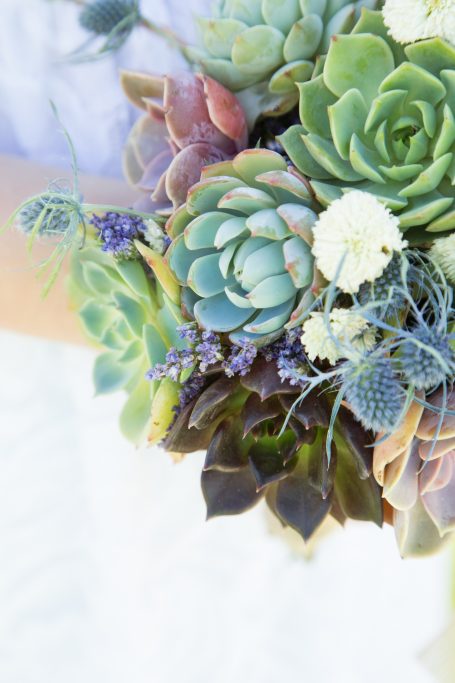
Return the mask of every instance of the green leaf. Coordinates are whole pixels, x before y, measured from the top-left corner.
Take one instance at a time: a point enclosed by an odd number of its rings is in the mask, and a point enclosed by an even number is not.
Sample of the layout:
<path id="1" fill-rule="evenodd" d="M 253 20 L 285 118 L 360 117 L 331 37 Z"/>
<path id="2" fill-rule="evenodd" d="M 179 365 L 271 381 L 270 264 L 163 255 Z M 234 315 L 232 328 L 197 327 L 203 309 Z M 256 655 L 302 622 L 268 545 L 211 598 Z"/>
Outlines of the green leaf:
<path id="1" fill-rule="evenodd" d="M 316 179 L 328 179 L 333 176 L 323 168 L 313 157 L 308 151 L 303 141 L 303 136 L 306 132 L 304 127 L 300 125 L 294 125 L 289 128 L 281 135 L 276 138 L 283 147 L 289 157 L 298 170 L 309 177 Z"/>
<path id="2" fill-rule="evenodd" d="M 194 307 L 194 313 L 197 321 L 204 329 L 222 332 L 228 332 L 234 330 L 242 325 L 251 317 L 252 313 L 251 309 L 238 308 L 229 301 L 224 293 L 198 301 Z"/>
<path id="3" fill-rule="evenodd" d="M 120 292 L 115 292 L 113 297 L 117 307 L 121 312 L 132 334 L 138 337 L 142 338 L 142 330 L 147 321 L 145 312 L 141 305 L 135 300 L 127 296 Z"/>
<path id="4" fill-rule="evenodd" d="M 312 58 L 319 46 L 323 32 L 323 22 L 321 18 L 318 14 L 310 14 L 295 22 L 290 30 L 285 42 L 283 50 L 285 61 L 290 62 L 297 60 L 306 60 Z"/>
<path id="5" fill-rule="evenodd" d="M 262 15 L 266 23 L 278 29 L 285 35 L 289 32 L 293 25 L 301 16 L 299 0 L 262 0 Z"/>
<path id="6" fill-rule="evenodd" d="M 120 428 L 123 435 L 136 446 L 140 446 L 146 437 L 148 424 L 150 420 L 151 406 L 151 386 L 149 382 L 144 381 L 139 383 L 130 395 L 122 410 L 120 417 Z"/>
<path id="7" fill-rule="evenodd" d="M 225 223 L 228 217 L 226 213 L 213 211 L 205 214 L 194 219 L 185 229 L 184 234 L 184 238 L 187 248 L 191 250 L 206 249 L 210 249 L 214 247 L 215 237 L 219 228 Z"/>
<path id="8" fill-rule="evenodd" d="M 116 316 L 115 310 L 113 310 L 107 306 L 97 303 L 94 301 L 89 301 L 83 306 L 79 312 L 79 317 L 80 317 L 86 332 L 88 336 L 97 341 L 100 341 L 111 326 L 114 323 Z"/>
<path id="9" fill-rule="evenodd" d="M 232 61 L 235 66 L 247 75 L 264 76 L 283 64 L 284 60 L 283 53 L 285 38 L 281 31 L 273 27 L 260 24 L 247 29 L 238 36 L 235 41 L 232 50 Z"/>
<path id="10" fill-rule="evenodd" d="M 95 362 L 93 374 L 96 394 L 105 394 L 117 391 L 125 387 L 128 383 L 134 373 L 135 368 L 130 364 L 122 363 L 118 353 L 110 351 L 98 356 Z"/>
<path id="11" fill-rule="evenodd" d="M 381 37 L 370 34 L 353 34 L 351 35 L 338 35 L 331 42 L 324 69 L 324 81 L 329 90 L 339 97 L 349 90 L 356 88 L 360 90 L 368 106 L 377 94 L 380 85 L 394 68 L 394 59 L 392 51 L 388 45 Z"/>
<path id="12" fill-rule="evenodd" d="M 205 46 L 212 56 L 219 58 L 230 59 L 231 55 L 231 51 L 236 37 L 249 27 L 243 22 L 236 19 L 228 18 L 222 18 L 218 19 L 198 17 L 196 20 Z"/>

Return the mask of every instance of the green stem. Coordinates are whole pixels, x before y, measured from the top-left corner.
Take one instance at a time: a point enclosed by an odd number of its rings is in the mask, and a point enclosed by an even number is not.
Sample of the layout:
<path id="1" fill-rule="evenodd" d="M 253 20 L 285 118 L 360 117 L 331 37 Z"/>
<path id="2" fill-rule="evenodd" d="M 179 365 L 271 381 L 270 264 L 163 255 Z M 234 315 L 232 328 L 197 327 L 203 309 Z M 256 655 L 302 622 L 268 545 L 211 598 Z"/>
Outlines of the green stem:
<path id="1" fill-rule="evenodd" d="M 137 24 L 166 40 L 170 46 L 178 50 L 186 60 L 190 63 L 190 61 L 186 53 L 187 44 L 174 32 L 169 28 L 157 25 L 156 23 L 142 16 Z"/>
<path id="2" fill-rule="evenodd" d="M 132 208 L 130 209 L 121 207 L 114 205 L 84 204 L 81 205 L 81 209 L 84 214 L 89 213 L 93 213 L 97 211 L 102 211 L 105 213 L 112 212 L 119 213 L 127 215 L 138 216 L 147 220 L 155 220 L 160 218 L 153 214 L 148 213 L 140 212 Z"/>

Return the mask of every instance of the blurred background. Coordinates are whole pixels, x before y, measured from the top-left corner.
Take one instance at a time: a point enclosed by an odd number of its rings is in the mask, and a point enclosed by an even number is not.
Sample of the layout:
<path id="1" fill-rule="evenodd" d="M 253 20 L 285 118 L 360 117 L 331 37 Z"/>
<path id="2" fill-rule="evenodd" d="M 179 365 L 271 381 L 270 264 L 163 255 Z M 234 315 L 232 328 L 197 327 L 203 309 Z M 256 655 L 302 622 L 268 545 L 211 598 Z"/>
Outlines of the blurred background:
<path id="1" fill-rule="evenodd" d="M 344 530 L 330 528 L 309 551 L 274 527 L 262 506 L 241 517 L 206 521 L 199 481 L 203 455 L 191 455 L 178 466 L 160 449 L 135 450 L 120 437 L 116 422 L 123 397 L 95 398 L 90 374 L 96 351 L 85 346 L 55 298 L 40 304 L 31 284 L 34 274 L 21 263 L 20 244 L 0 236 L 1 291 L 0 300 L 0 677 L 1 683 L 126 683 L 233 683 L 274 683 L 278 680 L 313 683 L 426 683 L 455 680 L 443 656 L 454 647 L 454 634 L 438 640 L 451 622 L 452 550 L 427 560 L 400 560 L 391 529 L 351 523 Z M 12 196 L 45 188 L 52 171 L 70 177 L 67 149 L 48 102 L 53 99 L 75 145 L 82 173 L 121 180 L 121 149 L 135 116 L 118 86 L 119 67 L 162 73 L 185 66 L 159 37 L 139 29 L 119 52 L 101 61 L 74 65 L 61 60 L 87 38 L 77 22 L 78 7 L 71 2 L 42 0 L 0 0 L 0 212 L 3 223 Z M 208 0 L 142 0 L 143 13 L 188 39 L 192 34 L 192 12 L 202 12 Z M 86 179 L 86 192 L 104 191 L 102 180 Z M 127 202 L 128 192 L 119 183 L 119 193 Z M 50 328 L 59 341 L 44 338 Z"/>

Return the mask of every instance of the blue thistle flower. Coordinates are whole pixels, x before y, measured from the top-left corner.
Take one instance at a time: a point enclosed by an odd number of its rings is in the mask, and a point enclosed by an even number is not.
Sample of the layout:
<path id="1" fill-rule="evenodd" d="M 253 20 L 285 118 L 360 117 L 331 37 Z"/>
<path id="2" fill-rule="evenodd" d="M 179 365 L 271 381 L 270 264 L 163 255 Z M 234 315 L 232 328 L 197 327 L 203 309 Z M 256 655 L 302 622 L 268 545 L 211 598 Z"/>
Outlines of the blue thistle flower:
<path id="1" fill-rule="evenodd" d="M 357 418 L 366 429 L 376 432 L 392 433 L 403 411 L 405 399 L 405 393 L 393 368 L 392 362 L 388 357 L 372 353 L 357 361 L 347 361 L 343 367 L 342 385 L 341 389 Z"/>
<path id="2" fill-rule="evenodd" d="M 139 19 L 137 4 L 134 0 L 95 0 L 84 7 L 79 16 L 79 22 L 82 27 L 87 30 L 98 35 L 109 35 L 113 31 L 121 24 L 131 18 L 131 23 L 136 23 Z"/>
<path id="3" fill-rule="evenodd" d="M 441 383 L 451 375 L 453 379 L 455 368 L 455 357 L 450 344 L 449 335 L 421 324 L 410 331 L 413 339 L 405 339 L 400 346 L 400 357 L 402 370 L 407 380 L 415 385 L 416 389 L 428 390 L 437 388 Z"/>
<path id="4" fill-rule="evenodd" d="M 403 290 L 408 284 L 403 282 L 402 271 L 402 259 L 400 255 L 395 255 L 383 274 L 372 283 L 365 283 L 360 287 L 359 294 L 359 303 L 364 306 L 370 303 L 378 302 L 378 308 L 375 315 L 386 318 L 395 314 L 405 305 L 406 301 Z M 389 303 L 384 306 L 385 301 Z"/>

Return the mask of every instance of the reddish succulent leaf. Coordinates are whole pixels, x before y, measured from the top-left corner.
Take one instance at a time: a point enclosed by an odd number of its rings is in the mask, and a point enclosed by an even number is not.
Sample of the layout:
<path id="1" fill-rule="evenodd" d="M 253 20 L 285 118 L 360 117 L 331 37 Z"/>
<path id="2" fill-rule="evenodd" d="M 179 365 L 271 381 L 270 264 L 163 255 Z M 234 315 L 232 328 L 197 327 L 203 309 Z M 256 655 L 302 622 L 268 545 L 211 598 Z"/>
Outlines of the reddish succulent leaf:
<path id="1" fill-rule="evenodd" d="M 208 519 L 218 516 L 240 514 L 253 507 L 261 499 L 262 495 L 256 491 L 256 482 L 249 465 L 235 472 L 224 472 L 217 470 L 202 471 L 201 480 L 202 491 L 206 502 Z"/>
<path id="2" fill-rule="evenodd" d="M 330 420 L 330 410 L 325 396 L 318 396 L 316 399 L 312 394 L 304 399 L 301 403 L 294 408 L 292 415 L 301 422 L 306 429 L 310 429 L 313 427 L 321 427 L 328 428 Z M 282 395 L 280 400 L 286 413 L 290 411 L 298 395 L 293 397 Z"/>
<path id="3" fill-rule="evenodd" d="M 125 70 L 121 70 L 120 75 L 120 83 L 126 95 L 132 104 L 143 109 L 147 109 L 143 98 L 162 98 L 164 91 L 164 78 L 144 73 Z"/>
<path id="4" fill-rule="evenodd" d="M 382 491 L 372 475 L 365 479 L 361 479 L 358 474 L 357 463 L 353 455 L 351 448 L 338 439 L 337 441 L 338 462 L 334 488 L 338 502 L 346 516 L 353 519 L 373 522 L 381 527 L 383 523 Z"/>
<path id="5" fill-rule="evenodd" d="M 148 164 L 145 169 L 141 179 L 137 183 L 139 187 L 145 191 L 154 192 L 158 196 L 168 199 L 165 193 L 165 184 L 162 180 L 173 158 L 172 153 L 168 150 L 164 150 L 156 155 Z M 157 191 L 161 180 L 162 190 Z"/>
<path id="6" fill-rule="evenodd" d="M 205 430 L 198 430 L 195 428 L 189 429 L 188 424 L 189 417 L 194 407 L 194 402 L 185 407 L 179 415 L 170 430 L 163 444 L 165 449 L 170 452 L 181 453 L 189 453 L 201 450 L 205 450 L 209 447 L 213 434 L 216 428 L 216 422 Z"/>
<path id="7" fill-rule="evenodd" d="M 277 514 L 285 524 L 289 525 L 302 535 L 304 540 L 308 541 L 330 511 L 331 505 L 331 496 L 323 498 L 321 491 L 310 479 L 308 475 L 307 453 L 300 456 L 297 465 L 287 478 L 277 484 L 274 503 Z"/>
<path id="8" fill-rule="evenodd" d="M 275 396 L 266 401 L 261 401 L 260 397 L 254 392 L 248 399 L 244 407 L 242 414 L 242 418 L 244 429 L 244 437 L 251 432 L 253 428 L 265 421 L 271 419 L 278 417 L 282 411 L 281 405 Z"/>
<path id="9" fill-rule="evenodd" d="M 245 441 L 243 438 L 241 422 L 236 415 L 226 419 L 221 422 L 218 427 L 207 451 L 204 467 L 204 470 L 216 469 L 222 471 L 234 471 L 243 468 L 247 463 L 247 451 L 250 440 Z"/>
<path id="10" fill-rule="evenodd" d="M 288 476 L 291 466 L 284 463 L 282 455 L 278 449 L 272 444 L 262 440 L 250 448 L 249 455 L 250 466 L 257 483 L 258 491 L 273 483 L 282 480 Z"/>
<path id="11" fill-rule="evenodd" d="M 219 130 L 236 143 L 236 151 L 240 151 L 246 148 L 248 144 L 248 131 L 247 124 L 244 112 L 236 96 L 215 80 L 202 74 L 197 75 L 203 85 L 208 110 L 212 121 Z"/>
<path id="12" fill-rule="evenodd" d="M 166 180 L 166 190 L 175 207 L 181 206 L 186 201 L 188 190 L 200 180 L 201 171 L 203 167 L 209 164 L 221 161 L 226 157 L 221 150 L 210 144 L 199 142 L 201 143 L 192 144 L 179 152 L 171 162 L 167 171 Z"/>
<path id="13" fill-rule="evenodd" d="M 218 129 L 211 119 L 207 105 L 202 82 L 193 74 L 185 72 L 179 72 L 178 74 L 167 76 L 165 80 L 164 99 L 165 118 L 170 136 L 181 149 L 198 142 L 204 142 L 215 146 L 229 154 L 235 154 L 235 144 Z"/>
<path id="14" fill-rule="evenodd" d="M 241 382 L 245 388 L 258 394 L 263 401 L 278 394 L 296 394 L 296 388 L 286 381 L 282 382 L 279 376 L 274 363 L 268 362 L 263 358 L 259 358 L 253 365 L 251 371 L 245 376 L 241 378 Z"/>
<path id="15" fill-rule="evenodd" d="M 229 378 L 225 377 L 221 377 L 208 387 L 198 398 L 191 413 L 189 421 L 189 426 L 198 429 L 204 429 L 210 425 L 217 416 L 223 411 L 235 392 L 236 386 L 236 382 Z"/>
<path id="16" fill-rule="evenodd" d="M 337 430 L 349 448 L 355 464 L 358 476 L 362 479 L 366 479 L 372 473 L 373 461 L 373 448 L 369 447 L 373 442 L 373 435 L 369 432 L 365 431 L 358 421 L 354 417 L 351 411 L 346 408 L 341 407 L 338 415 Z"/>

